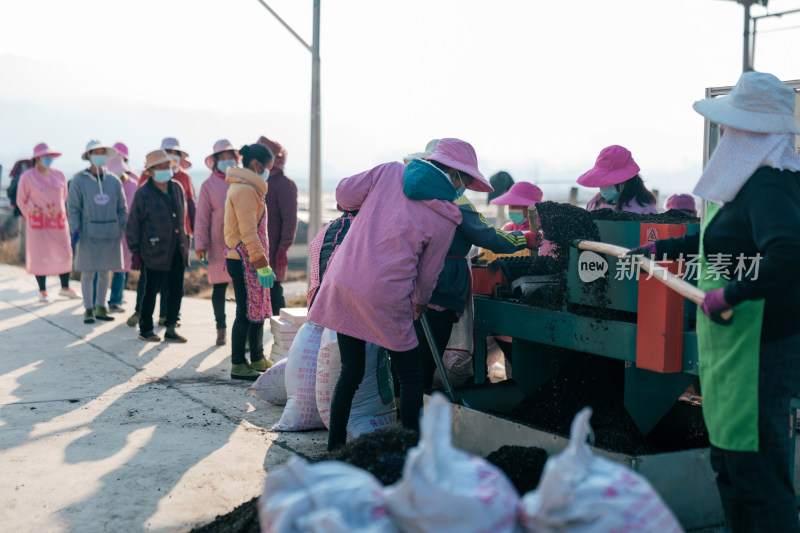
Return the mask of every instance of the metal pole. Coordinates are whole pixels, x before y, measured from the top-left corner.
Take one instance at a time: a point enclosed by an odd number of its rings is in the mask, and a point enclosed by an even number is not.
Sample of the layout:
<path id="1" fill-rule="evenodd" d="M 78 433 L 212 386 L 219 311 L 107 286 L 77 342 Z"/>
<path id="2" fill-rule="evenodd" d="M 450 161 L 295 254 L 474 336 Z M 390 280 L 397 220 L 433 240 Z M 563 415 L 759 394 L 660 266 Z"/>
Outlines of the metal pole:
<path id="1" fill-rule="evenodd" d="M 277 19 L 279 23 L 283 25 L 285 29 L 291 33 L 307 50 L 311 51 L 311 46 L 308 45 L 286 22 L 263 0 L 258 0 L 262 5 L 264 7 Z"/>
<path id="2" fill-rule="evenodd" d="M 753 0 L 742 0 L 744 7 L 745 14 L 744 19 L 744 36 L 743 59 L 743 72 L 753 71 L 750 59 L 750 19 L 751 21 L 750 9 Z"/>
<path id="3" fill-rule="evenodd" d="M 308 239 L 309 244 L 321 228 L 321 138 L 320 115 L 320 6 L 320 0 L 313 0 L 313 24 L 311 113 L 310 152 L 310 174 Z M 307 265 L 307 278 L 310 283 L 310 260 Z"/>

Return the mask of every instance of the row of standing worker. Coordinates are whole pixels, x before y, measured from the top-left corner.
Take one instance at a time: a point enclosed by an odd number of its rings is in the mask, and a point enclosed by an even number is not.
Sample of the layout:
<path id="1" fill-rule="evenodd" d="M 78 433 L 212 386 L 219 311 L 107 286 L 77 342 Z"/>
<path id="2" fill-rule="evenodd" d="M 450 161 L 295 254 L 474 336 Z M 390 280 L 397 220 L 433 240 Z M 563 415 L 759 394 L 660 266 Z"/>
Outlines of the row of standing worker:
<path id="1" fill-rule="evenodd" d="M 212 174 L 204 181 L 196 198 L 187 170 L 191 165 L 188 154 L 175 138 L 164 138 L 160 149 L 148 154 L 140 177 L 130 167 L 127 147 L 120 142 L 111 147 L 92 139 L 81 156 L 90 166 L 68 181 L 52 164 L 60 154 L 42 143 L 34 148 L 29 167 L 21 173 L 14 187 L 13 201 L 25 220 L 26 269 L 37 278 L 42 303 L 49 301 L 46 285 L 47 275 L 60 275 L 62 297 L 76 299 L 82 298 L 68 285 L 72 268 L 80 272 L 85 324 L 114 320 L 113 314 L 123 312 L 123 291 L 129 270 L 140 270 L 135 309 L 126 324 L 139 328 L 139 339 L 158 342 L 153 316 L 158 295 L 162 296 L 158 325 L 165 326 L 164 341 L 187 342 L 177 331 L 184 288 L 185 267 L 189 265 L 190 237 L 194 233 L 194 247 L 198 260 L 207 266 L 209 284 L 213 285 L 212 304 L 217 330 L 216 345 L 227 344 L 225 305 L 228 283 L 232 283 L 237 300 L 237 314 L 232 331 L 232 378 L 253 379 L 270 366 L 263 353 L 263 310 L 258 308 L 259 321 L 248 315 L 248 301 L 256 298 L 246 292 L 251 283 L 249 265 L 258 264 L 255 279 L 270 287 L 259 303 L 271 314 L 285 306 L 281 284 L 288 268 L 288 250 L 294 242 L 297 225 L 297 187 L 284 173 L 286 150 L 278 143 L 262 136 L 257 143 L 237 151 L 226 139 L 218 141 L 205 162 Z M 240 253 L 249 253 L 238 244 L 243 240 L 248 244 L 250 260 L 243 261 Z M 250 336 L 251 364 L 245 362 L 245 346 Z M 257 171 L 238 168 L 240 160 Z M 226 201 L 230 206 L 226 229 Z"/>
<path id="2" fill-rule="evenodd" d="M 704 417 L 712 446 L 711 456 L 728 528 L 733 531 L 800 531 L 790 468 L 791 399 L 800 389 L 800 283 L 793 274 L 800 259 L 800 162 L 796 149 L 795 92 L 769 73 L 744 73 L 729 96 L 696 102 L 694 110 L 723 128 L 723 134 L 693 193 L 709 202 L 699 235 L 651 243 L 630 252 L 678 260 L 681 254 L 699 254 L 701 267 L 707 273 L 709 254 L 760 256 L 760 277 L 700 276 L 698 284 L 707 293 L 696 318 Z M 463 195 L 465 190 L 492 193 L 491 183 L 480 173 L 476 154 L 469 142 L 445 137 L 406 163 L 389 162 L 340 181 L 335 194 L 342 216 L 322 228 L 310 245 L 309 320 L 337 332 L 342 368 L 332 397 L 328 449 L 343 446 L 353 397 L 364 376 L 367 341 L 388 349 L 400 386 L 400 418 L 404 427 L 418 431 L 423 392 L 434 366 L 420 326 L 423 313 L 432 327 L 436 345 L 442 351 L 456 322 L 470 301 L 468 251 L 475 245 L 503 254 L 529 249 L 544 253 L 545 239 L 525 226 L 525 209 L 543 198 L 539 189 L 520 183 L 492 202 L 509 206 L 510 225 L 503 230 L 491 226 Z M 273 153 L 261 144 L 244 146 L 224 172 L 228 184 L 223 219 L 225 266 L 233 282 L 237 303 L 232 352 L 232 378 L 256 379 L 263 354 L 252 351 L 259 342 L 258 325 L 271 314 L 270 290 L 279 258 L 267 257 L 265 193 L 272 185 L 269 169 L 274 165 Z M 586 208 L 657 213 L 655 196 L 646 189 L 630 151 L 617 145 L 602 150 L 593 168 L 581 176 L 577 183 L 600 189 Z M 169 176 L 174 163 L 165 152 L 152 152 L 145 167 L 158 194 L 173 201 L 160 208 L 136 192 L 130 218 L 146 219 L 141 235 L 149 235 L 148 224 L 167 223 L 187 246 L 181 211 L 182 191 Z M 85 156 L 93 165 L 79 175 L 88 185 L 80 201 L 96 201 L 119 184 L 100 191 L 102 166 L 91 159 L 96 148 L 89 144 Z M 77 198 L 70 189 L 70 230 L 78 232 L 77 261 L 81 265 L 81 239 L 105 231 L 71 215 Z M 164 242 L 138 238 L 129 221 L 126 235 L 131 252 L 142 256 L 148 274 L 146 247 L 161 248 Z M 120 226 L 112 234 L 124 230 L 125 205 L 120 204 L 111 223 Z M 149 338 L 144 313 L 151 312 L 150 303 L 139 312 L 140 335 Z M 175 309 L 167 316 L 167 333 L 175 334 Z M 244 338 L 250 336 L 251 363 L 244 358 Z M 213 251 L 197 249 L 202 261 L 211 259 Z M 180 272 L 189 253 L 180 248 Z M 155 254 L 177 265 L 166 250 Z M 675 207 L 691 209 L 685 196 Z M 722 316 L 733 308 L 733 321 Z M 215 159 L 216 173 L 224 165 Z"/>

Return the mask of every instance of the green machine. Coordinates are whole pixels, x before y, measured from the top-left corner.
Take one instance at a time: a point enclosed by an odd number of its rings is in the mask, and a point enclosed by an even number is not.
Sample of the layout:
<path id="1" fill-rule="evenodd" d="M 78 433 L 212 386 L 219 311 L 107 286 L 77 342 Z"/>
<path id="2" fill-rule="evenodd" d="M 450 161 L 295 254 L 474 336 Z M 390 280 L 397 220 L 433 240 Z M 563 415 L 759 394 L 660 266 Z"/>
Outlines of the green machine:
<path id="1" fill-rule="evenodd" d="M 474 308 L 474 328 L 476 343 L 474 357 L 476 390 L 462 393 L 462 402 L 477 409 L 507 413 L 550 378 L 560 364 L 558 350 L 544 350 L 546 345 L 624 361 L 624 405 L 643 435 L 649 433 L 697 377 L 697 346 L 694 328 L 695 304 L 668 294 L 668 289 L 655 280 L 638 280 L 630 261 L 580 251 L 570 247 L 566 284 L 550 284 L 548 290 L 566 291 L 561 308 L 543 307 L 523 303 L 518 291 L 511 293 L 496 284 L 491 287 L 475 287 Z M 602 242 L 633 249 L 645 241 L 699 232 L 699 224 L 669 224 L 595 220 Z M 487 372 L 487 349 L 485 339 L 493 334 L 512 337 L 513 383 L 495 386 L 485 385 Z M 640 301 L 640 288 L 649 283 L 646 290 L 658 293 Z M 591 284 L 606 283 L 605 290 L 596 290 Z M 659 358 L 671 358 L 666 365 Z M 643 270 L 639 278 L 647 278 Z M 646 313 L 639 312 L 645 305 Z"/>

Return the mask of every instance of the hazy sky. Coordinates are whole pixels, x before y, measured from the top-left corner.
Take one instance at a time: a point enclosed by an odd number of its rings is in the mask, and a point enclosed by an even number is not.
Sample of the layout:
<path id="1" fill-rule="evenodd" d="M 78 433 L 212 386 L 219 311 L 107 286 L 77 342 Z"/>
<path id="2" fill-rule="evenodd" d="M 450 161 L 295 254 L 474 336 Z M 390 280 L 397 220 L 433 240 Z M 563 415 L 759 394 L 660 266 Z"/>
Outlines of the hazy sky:
<path id="1" fill-rule="evenodd" d="M 737 2 L 717 0 L 565 0 L 550 2 L 523 0 L 322 0 L 322 49 L 323 179 L 335 180 L 422 148 L 431 137 L 456 136 L 473 143 L 485 174 L 506 168 L 518 179 L 542 182 L 573 180 L 592 165 L 599 150 L 612 143 L 629 147 L 652 187 L 690 190 L 698 177 L 702 160 L 702 118 L 690 108 L 709 86 L 734 85 L 741 71 L 743 9 Z M 265 134 L 283 143 L 289 151 L 288 173 L 307 187 L 311 55 L 254 0 L 28 0 L 0 2 L 0 159 L 6 170 L 42 139 L 65 154 L 56 165 L 70 174 L 80 168 L 79 156 L 89 138 L 127 142 L 136 168 L 164 136 L 178 136 L 199 170 L 214 141 L 224 137 L 239 145 Z M 760 21 L 755 67 L 784 79 L 800 79 L 800 14 Z M 302 36 L 311 39 L 311 0 L 267 0 Z M 800 0 L 769 0 L 770 12 L 800 8 Z M 753 7 L 754 16 L 768 12 L 763 7 Z"/>

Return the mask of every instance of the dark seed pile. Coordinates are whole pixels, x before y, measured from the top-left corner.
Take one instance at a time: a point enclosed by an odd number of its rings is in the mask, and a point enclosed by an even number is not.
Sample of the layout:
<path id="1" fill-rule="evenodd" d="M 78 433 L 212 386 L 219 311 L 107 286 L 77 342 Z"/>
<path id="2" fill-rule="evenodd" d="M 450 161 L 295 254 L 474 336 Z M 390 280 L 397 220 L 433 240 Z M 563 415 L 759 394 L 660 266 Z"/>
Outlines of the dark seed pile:
<path id="1" fill-rule="evenodd" d="M 558 289 L 551 291 L 547 308 L 560 309 L 568 297 L 567 275 L 571 248 L 574 240 L 585 240 L 600 241 L 599 231 L 589 212 L 582 208 L 568 204 L 547 201 L 537 204 L 537 209 L 544 237 L 553 243 L 555 257 L 551 262 L 551 270 L 558 278 Z M 607 278 L 602 278 L 584 286 L 597 308 L 603 308 L 607 306 L 606 292 L 607 286 Z"/>
<path id="2" fill-rule="evenodd" d="M 687 215 L 681 211 L 673 209 L 659 214 L 651 215 L 653 214 L 644 215 L 627 212 L 617 212 L 611 209 L 602 209 L 590 212 L 590 215 L 593 220 L 621 221 L 627 221 L 666 224 L 682 224 L 699 223 L 701 219 Z"/>
<path id="3" fill-rule="evenodd" d="M 524 424 L 568 438 L 571 422 L 578 411 L 587 405 L 593 408 L 591 423 L 595 436 L 594 445 L 603 449 L 631 455 L 640 455 L 708 446 L 708 441 L 700 407 L 680 402 L 674 407 L 647 437 L 643 436 L 624 407 L 624 362 L 608 358 L 564 350 L 552 347 L 544 347 L 550 350 L 560 350 L 559 360 L 566 360 L 550 379 L 513 410 L 511 418 Z"/>
<path id="4" fill-rule="evenodd" d="M 547 457 L 547 452 L 541 448 L 533 447 L 509 446 L 504 446 L 488 455 L 486 459 L 499 468 L 506 474 L 521 496 L 535 489 L 539 482 Z"/>
<path id="5" fill-rule="evenodd" d="M 332 460 L 345 462 L 368 471 L 374 475 L 383 485 L 391 485 L 401 478 L 407 450 L 417 445 L 419 438 L 419 433 L 398 427 L 397 428 L 385 429 L 380 430 L 360 436 L 341 448 L 321 457 L 320 461 Z"/>
<path id="6" fill-rule="evenodd" d="M 576 239 L 599 241 L 600 237 L 599 231 L 593 221 L 589 212 L 582 208 L 568 204 L 548 201 L 537 204 L 537 209 L 544 237 L 554 245 L 557 265 L 553 267 L 554 271 L 565 271 L 569 261 L 569 253 L 572 242 Z"/>
<path id="7" fill-rule="evenodd" d="M 228 514 L 219 516 L 211 523 L 193 529 L 191 533 L 261 533 L 257 506 L 258 498 L 254 498 L 236 508 Z"/>

